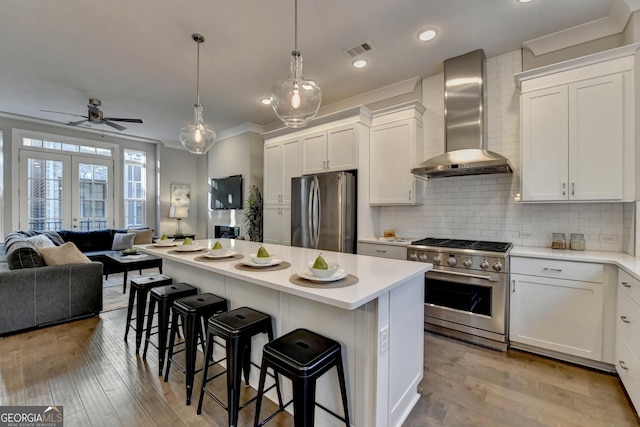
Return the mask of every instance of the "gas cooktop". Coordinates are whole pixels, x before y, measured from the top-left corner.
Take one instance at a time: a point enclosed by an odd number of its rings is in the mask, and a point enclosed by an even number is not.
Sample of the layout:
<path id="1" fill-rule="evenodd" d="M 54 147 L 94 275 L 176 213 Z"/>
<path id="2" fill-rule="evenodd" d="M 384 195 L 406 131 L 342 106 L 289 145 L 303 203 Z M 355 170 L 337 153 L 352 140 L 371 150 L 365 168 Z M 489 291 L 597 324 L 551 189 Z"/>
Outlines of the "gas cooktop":
<path id="1" fill-rule="evenodd" d="M 509 251 L 512 247 L 512 243 L 506 242 L 481 241 L 471 240 L 452 239 L 434 238 L 426 238 L 420 240 L 414 241 L 410 244 L 417 246 L 426 246 L 442 248 L 461 249 L 469 249 L 483 251 L 500 252 L 504 253 Z"/>

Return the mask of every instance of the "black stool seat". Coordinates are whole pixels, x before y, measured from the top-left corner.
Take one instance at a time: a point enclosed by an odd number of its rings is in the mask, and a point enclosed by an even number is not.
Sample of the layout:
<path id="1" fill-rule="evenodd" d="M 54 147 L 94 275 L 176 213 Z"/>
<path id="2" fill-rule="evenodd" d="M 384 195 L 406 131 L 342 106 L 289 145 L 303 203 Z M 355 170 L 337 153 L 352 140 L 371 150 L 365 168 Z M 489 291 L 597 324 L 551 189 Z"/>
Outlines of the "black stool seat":
<path id="1" fill-rule="evenodd" d="M 203 324 L 212 316 L 227 310 L 227 301 L 223 298 L 210 293 L 197 294 L 175 300 L 172 305 L 172 315 L 170 339 L 164 381 L 168 381 L 171 364 L 174 363 L 179 369 L 185 373 L 186 381 L 186 404 L 190 405 L 194 379 L 198 338 L 204 343 Z M 178 320 L 182 320 L 184 331 L 184 350 L 174 351 L 175 339 L 178 329 Z M 185 367 L 178 365 L 173 359 L 174 354 L 185 351 Z"/>
<path id="2" fill-rule="evenodd" d="M 204 395 L 206 393 L 228 411 L 228 426 L 237 426 L 238 418 L 238 412 L 256 399 L 255 397 L 240 405 L 240 386 L 242 373 L 244 373 L 245 385 L 249 387 L 250 366 L 260 367 L 251 362 L 251 341 L 253 336 L 262 333 L 266 333 L 269 341 L 273 340 L 273 330 L 271 316 L 247 307 L 242 307 L 215 316 L 210 318 L 208 322 L 207 347 L 205 353 L 205 365 L 203 369 L 202 382 L 197 414 L 201 414 Z M 225 373 L 227 378 L 227 406 L 207 388 L 206 384 Z M 214 339 L 215 335 L 226 341 L 226 358 L 209 363 L 212 357 Z M 226 370 L 209 378 L 207 377 L 209 368 L 218 363 L 225 359 L 228 366 Z M 284 409 L 279 384 L 276 377 L 275 384 L 268 389 L 276 387 L 280 404 L 280 408 Z"/>
<path id="3" fill-rule="evenodd" d="M 267 368 L 273 368 L 275 375 L 280 374 L 290 379 L 293 387 L 293 399 L 284 406 L 294 403 L 294 426 L 299 427 L 314 426 L 315 413 L 314 408 L 318 406 L 339 419 L 349 426 L 349 420 L 346 387 L 341 351 L 341 345 L 336 341 L 305 329 L 297 329 L 266 344 L 263 349 L 263 356 L 257 400 L 254 426 L 260 426 L 270 420 L 259 422 L 260 409 L 266 372 Z M 342 398 L 344 418 L 319 404 L 315 402 L 316 380 L 334 366 L 337 368 Z"/>
<path id="4" fill-rule="evenodd" d="M 158 307 L 157 333 L 158 337 L 157 343 L 158 355 L 159 375 L 162 375 L 165 360 L 171 308 L 171 304 L 178 299 L 189 296 L 196 295 L 198 291 L 196 287 L 190 285 L 185 283 L 175 283 L 170 285 L 155 287 L 151 289 L 144 348 L 143 353 L 143 359 L 146 360 L 147 351 L 149 345 L 156 304 Z"/>
<path id="5" fill-rule="evenodd" d="M 130 292 L 128 305 L 126 326 L 124 339 L 126 342 L 132 319 L 137 321 L 135 327 L 133 327 L 136 332 L 136 353 L 139 353 L 142 337 L 144 330 L 144 320 L 147 302 L 147 296 L 150 290 L 155 287 L 168 285 L 173 282 L 172 278 L 163 274 L 157 274 L 138 277 L 131 280 Z M 132 318 L 133 308 L 136 304 L 136 317 Z"/>

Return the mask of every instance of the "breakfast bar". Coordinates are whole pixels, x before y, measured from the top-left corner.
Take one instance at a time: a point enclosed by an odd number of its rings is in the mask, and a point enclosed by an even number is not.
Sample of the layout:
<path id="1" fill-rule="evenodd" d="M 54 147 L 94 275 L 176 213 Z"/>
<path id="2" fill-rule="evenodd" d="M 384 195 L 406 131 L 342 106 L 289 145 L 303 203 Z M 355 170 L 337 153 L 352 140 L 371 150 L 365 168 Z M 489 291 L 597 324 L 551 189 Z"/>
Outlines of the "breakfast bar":
<path id="1" fill-rule="evenodd" d="M 252 266 L 250 254 L 257 254 L 260 243 L 239 240 L 219 239 L 229 256 L 221 257 L 209 255 L 208 250 L 218 239 L 193 240 L 193 247 L 141 245 L 140 250 L 163 258 L 163 271 L 177 282 L 184 282 L 198 287 L 201 292 L 210 292 L 228 299 L 230 309 L 247 306 L 271 315 L 274 320 L 274 329 L 276 338 L 298 328 L 306 328 L 336 340 L 342 344 L 351 424 L 358 427 L 380 426 L 400 426 L 418 400 L 417 387 L 423 375 L 423 314 L 424 274 L 432 265 L 351 254 L 322 251 L 322 256 L 329 263 L 337 263 L 344 272 L 338 281 L 309 281 L 309 267 L 321 252 L 316 250 L 295 247 L 265 244 L 264 248 L 274 257 L 273 265 L 265 267 Z M 326 375 L 318 380 L 316 397 L 318 403 L 337 413 L 342 412 L 338 380 L 335 375 Z M 250 359 L 259 365 L 266 338 L 256 336 Z M 316 409 L 316 426 L 336 425 L 336 419 L 320 409 Z M 255 367 L 251 373 L 251 386 L 257 387 L 259 372 Z M 287 381 L 282 381 L 285 401 L 292 395 Z M 275 396 L 267 393 L 267 397 L 275 401 Z"/>

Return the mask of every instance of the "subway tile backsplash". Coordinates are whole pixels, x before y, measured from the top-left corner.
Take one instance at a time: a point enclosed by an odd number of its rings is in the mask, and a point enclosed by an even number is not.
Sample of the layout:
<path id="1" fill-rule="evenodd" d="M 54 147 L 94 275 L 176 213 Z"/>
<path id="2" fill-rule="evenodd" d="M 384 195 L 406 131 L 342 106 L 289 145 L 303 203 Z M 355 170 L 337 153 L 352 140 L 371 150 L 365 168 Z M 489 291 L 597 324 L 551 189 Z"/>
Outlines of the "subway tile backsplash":
<path id="1" fill-rule="evenodd" d="M 510 175 L 485 175 L 431 179 L 425 184 L 423 205 L 412 207 L 380 207 L 380 229 L 395 229 L 397 235 L 416 238 L 437 237 L 509 241 L 519 245 L 550 247 L 553 232 L 573 233 L 584 233 L 587 250 L 622 251 L 635 255 L 633 248 L 637 246 L 634 219 L 636 210 L 634 203 L 591 203 L 525 204 L 517 202 L 520 186 L 519 95 L 513 76 L 522 69 L 520 50 L 487 59 L 487 84 L 485 96 L 487 135 L 487 148 L 503 155 L 510 160 L 514 173 Z M 423 103 L 427 109 L 424 117 L 425 159 L 444 152 L 444 102 L 443 75 L 439 74 L 423 79 Z"/>

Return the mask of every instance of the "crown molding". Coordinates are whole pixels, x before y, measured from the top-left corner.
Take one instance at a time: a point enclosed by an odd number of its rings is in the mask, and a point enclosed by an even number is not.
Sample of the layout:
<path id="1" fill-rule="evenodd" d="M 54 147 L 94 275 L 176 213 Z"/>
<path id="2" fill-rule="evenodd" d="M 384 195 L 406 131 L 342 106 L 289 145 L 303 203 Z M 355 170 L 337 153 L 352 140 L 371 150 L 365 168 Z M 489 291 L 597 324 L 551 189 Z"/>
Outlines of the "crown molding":
<path id="1" fill-rule="evenodd" d="M 545 54 L 566 48 L 623 32 L 632 14 L 640 9 L 640 0 L 613 0 L 608 16 L 535 39 L 523 43 L 523 47 L 529 50 L 536 56 Z"/>

